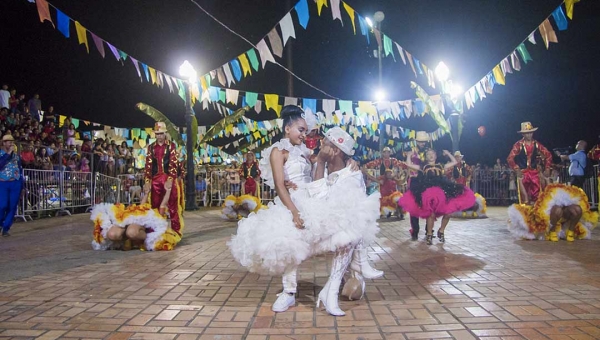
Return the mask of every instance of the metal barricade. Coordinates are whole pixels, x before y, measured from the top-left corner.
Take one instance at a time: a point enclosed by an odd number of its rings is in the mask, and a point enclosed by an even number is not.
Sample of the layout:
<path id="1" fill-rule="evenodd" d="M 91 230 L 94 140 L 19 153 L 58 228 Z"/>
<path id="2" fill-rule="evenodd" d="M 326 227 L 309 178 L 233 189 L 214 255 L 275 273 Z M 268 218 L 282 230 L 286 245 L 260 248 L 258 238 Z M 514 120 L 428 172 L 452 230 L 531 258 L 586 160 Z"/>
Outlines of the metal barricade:
<path id="1" fill-rule="evenodd" d="M 44 170 L 24 169 L 24 185 L 25 193 L 21 201 L 21 205 L 19 217 L 25 219 L 24 216 L 35 213 L 39 216 L 44 213 L 49 215 L 56 210 L 56 216 L 62 212 L 70 214 L 66 208 L 67 199 L 64 188 L 64 172 L 56 170 Z"/>
<path id="2" fill-rule="evenodd" d="M 120 203 L 120 198 L 119 191 L 120 193 L 121 182 L 119 178 L 107 176 L 100 173 L 95 173 L 94 194 L 94 204 L 105 203 Z"/>
<path id="3" fill-rule="evenodd" d="M 473 169 L 472 176 L 470 182 L 470 188 L 475 192 L 483 196 L 486 200 L 488 205 L 508 205 L 518 201 L 516 185 L 516 181 L 514 178 L 514 173 L 509 170 L 477 169 Z"/>
<path id="4" fill-rule="evenodd" d="M 64 209 L 71 209 L 88 207 L 92 205 L 92 199 L 93 188 L 92 173 L 88 172 L 72 171 L 64 172 L 62 178 L 62 196 L 66 199 L 62 203 Z"/>
<path id="5" fill-rule="evenodd" d="M 144 173 L 138 173 L 136 174 L 118 175 L 117 177 L 121 183 L 119 193 L 119 202 L 128 205 L 135 204 L 139 204 L 141 200 L 144 183 Z"/>
<path id="6" fill-rule="evenodd" d="M 239 196 L 241 184 L 239 180 L 239 173 L 236 177 L 237 170 L 219 170 L 210 172 L 210 179 L 207 184 L 207 190 L 209 193 L 210 206 L 221 206 L 223 203 L 226 197 L 230 195 Z"/>

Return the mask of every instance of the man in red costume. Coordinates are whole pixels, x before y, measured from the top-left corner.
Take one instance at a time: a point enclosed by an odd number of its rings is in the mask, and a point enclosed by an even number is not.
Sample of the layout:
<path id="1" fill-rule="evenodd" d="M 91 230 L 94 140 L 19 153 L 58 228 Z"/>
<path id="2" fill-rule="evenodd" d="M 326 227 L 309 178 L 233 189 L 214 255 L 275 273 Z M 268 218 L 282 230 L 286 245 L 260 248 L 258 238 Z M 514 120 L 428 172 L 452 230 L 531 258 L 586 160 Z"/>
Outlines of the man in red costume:
<path id="1" fill-rule="evenodd" d="M 177 179 L 178 175 L 178 157 L 176 145 L 166 139 L 166 134 L 167 130 L 164 122 L 156 122 L 154 130 L 156 141 L 148 146 L 145 167 L 145 187 L 150 186 L 150 201 L 152 208 L 158 208 L 160 213 L 163 214 L 168 210 L 171 221 L 171 227 L 175 232 L 181 236 L 183 230 L 182 207 L 179 200 L 180 191 Z M 160 205 L 167 190 L 171 190 L 170 195 L 166 206 Z"/>
<path id="2" fill-rule="evenodd" d="M 468 186 L 468 181 L 469 181 L 471 169 L 470 168 L 463 159 L 463 156 L 459 150 L 454 153 L 454 157 L 456 158 L 457 164 L 452 169 L 451 176 L 450 176 L 453 181 L 464 186 Z"/>
<path id="3" fill-rule="evenodd" d="M 548 178 L 552 162 L 552 155 L 542 144 L 533 139 L 533 132 L 537 130 L 530 122 L 522 122 L 521 129 L 518 133 L 522 134 L 523 138 L 515 143 L 507 159 L 508 166 L 516 171 L 521 197 L 521 202 L 528 204 L 532 204 L 536 201 L 541 190 L 540 179 L 540 175 L 537 169 L 539 163 L 544 165 L 544 174 Z"/>
<path id="4" fill-rule="evenodd" d="M 246 158 L 242 165 L 240 169 L 240 173 L 242 184 L 242 195 L 246 194 L 254 196 L 259 198 L 258 190 L 258 186 L 260 174 L 259 163 L 255 160 L 255 156 L 253 152 L 249 151 L 246 155 Z"/>
<path id="5" fill-rule="evenodd" d="M 385 178 L 386 170 L 392 170 L 395 168 L 399 169 L 403 168 L 403 164 L 398 160 L 392 157 L 391 156 L 391 149 L 388 147 L 384 147 L 381 154 L 382 157 L 367 163 L 365 166 L 368 169 L 375 169 L 379 168 L 379 175 Z"/>

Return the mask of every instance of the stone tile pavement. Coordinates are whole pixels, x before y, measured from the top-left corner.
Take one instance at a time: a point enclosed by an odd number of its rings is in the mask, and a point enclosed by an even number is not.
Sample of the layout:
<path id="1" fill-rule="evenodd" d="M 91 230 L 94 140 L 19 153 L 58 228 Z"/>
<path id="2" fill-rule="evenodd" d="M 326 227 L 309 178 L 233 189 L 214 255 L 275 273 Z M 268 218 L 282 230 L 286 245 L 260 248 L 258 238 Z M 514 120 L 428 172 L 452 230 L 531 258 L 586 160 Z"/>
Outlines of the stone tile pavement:
<path id="1" fill-rule="evenodd" d="M 317 257 L 303 264 L 299 274 L 299 294 L 297 306 L 284 313 L 275 314 L 269 309 L 280 289 L 280 278 L 248 273 L 234 262 L 225 244 L 235 229 L 235 224 L 221 221 L 217 210 L 187 213 L 185 240 L 173 252 L 93 252 L 90 247 L 92 226 L 86 214 L 14 224 L 12 237 L 0 239 L 0 339 L 56 339 L 60 338 L 103 339 L 300 339 L 510 339 L 600 339 L 600 238 L 572 243 L 512 240 L 505 229 L 506 208 L 490 208 L 488 219 L 451 221 L 446 233 L 448 243 L 428 246 L 423 242 L 410 242 L 408 221 L 382 220 L 380 238 L 369 253 L 374 266 L 387 272 L 385 277 L 368 282 L 366 298 L 360 301 L 341 301 L 341 308 L 348 312 L 345 317 L 332 317 L 314 306 L 315 296 L 327 280 L 328 256 Z"/>

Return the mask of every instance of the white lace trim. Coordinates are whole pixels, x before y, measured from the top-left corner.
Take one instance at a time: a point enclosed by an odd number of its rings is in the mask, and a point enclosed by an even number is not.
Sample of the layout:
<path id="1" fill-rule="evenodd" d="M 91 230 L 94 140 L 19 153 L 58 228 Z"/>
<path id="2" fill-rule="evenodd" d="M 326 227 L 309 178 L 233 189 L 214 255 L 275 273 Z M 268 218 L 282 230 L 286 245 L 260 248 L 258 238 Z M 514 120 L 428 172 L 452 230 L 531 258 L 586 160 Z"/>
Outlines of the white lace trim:
<path id="1" fill-rule="evenodd" d="M 259 162 L 259 168 L 261 173 L 261 177 L 265 182 L 269 186 L 274 189 L 274 183 L 272 169 L 270 163 L 270 156 L 273 149 L 276 148 L 280 150 L 285 150 L 289 152 L 290 156 L 295 157 L 304 157 L 308 159 L 313 151 L 309 149 L 303 144 L 295 146 L 290 142 L 288 138 L 283 138 L 278 142 L 274 143 L 271 147 L 261 152 L 261 158 Z"/>

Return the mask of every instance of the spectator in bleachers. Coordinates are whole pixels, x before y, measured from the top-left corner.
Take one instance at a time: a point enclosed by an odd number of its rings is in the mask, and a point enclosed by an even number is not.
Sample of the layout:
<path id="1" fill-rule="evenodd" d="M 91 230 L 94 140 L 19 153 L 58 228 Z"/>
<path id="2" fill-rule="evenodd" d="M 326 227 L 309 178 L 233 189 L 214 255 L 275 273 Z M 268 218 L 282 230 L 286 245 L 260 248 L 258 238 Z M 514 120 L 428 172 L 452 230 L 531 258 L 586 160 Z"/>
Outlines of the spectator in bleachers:
<path id="1" fill-rule="evenodd" d="M 10 108 L 9 100 L 10 98 L 10 93 L 8 90 L 8 86 L 7 84 L 3 84 L 1 89 L 0 90 L 0 108 Z"/>
<path id="2" fill-rule="evenodd" d="M 9 102 L 9 106 L 10 112 L 15 113 L 17 109 L 18 102 L 19 102 L 16 96 L 16 91 L 15 89 L 11 89 L 10 92 Z"/>
<path id="3" fill-rule="evenodd" d="M 48 149 L 45 147 L 40 147 L 38 150 L 36 157 L 36 164 L 39 169 L 46 170 L 52 170 L 52 162 L 50 157 L 47 152 Z"/>
<path id="4" fill-rule="evenodd" d="M 66 145 L 68 146 L 75 145 L 75 138 L 76 132 L 74 124 L 71 123 L 68 128 L 66 132 Z"/>
<path id="5" fill-rule="evenodd" d="M 36 93 L 28 102 L 27 105 L 29 109 L 29 113 L 31 117 L 35 120 L 40 121 L 40 116 L 42 108 L 42 105 L 39 94 Z"/>
<path id="6" fill-rule="evenodd" d="M 31 169 L 35 167 L 35 156 L 33 150 L 33 142 L 28 142 L 30 143 L 23 144 L 23 149 L 20 154 L 23 167 Z"/>

